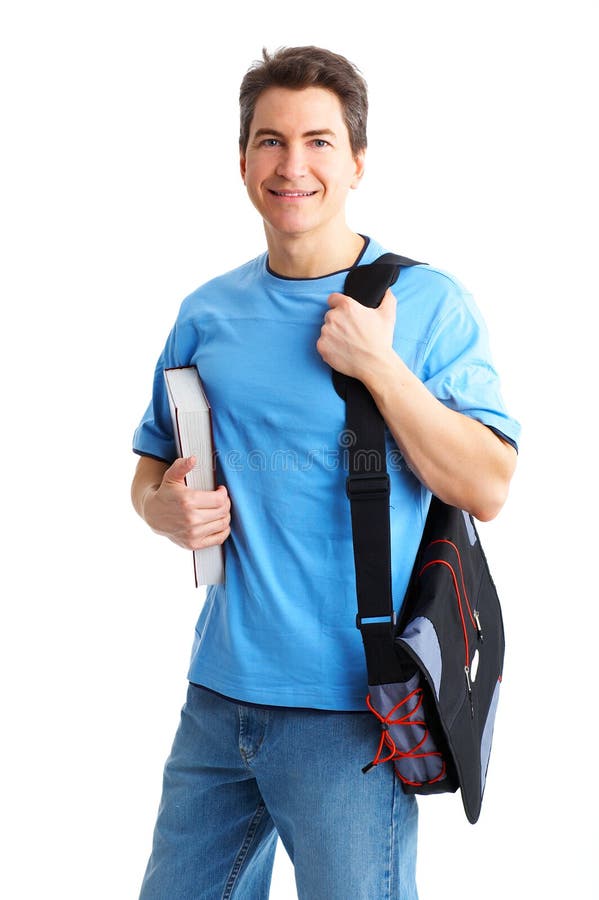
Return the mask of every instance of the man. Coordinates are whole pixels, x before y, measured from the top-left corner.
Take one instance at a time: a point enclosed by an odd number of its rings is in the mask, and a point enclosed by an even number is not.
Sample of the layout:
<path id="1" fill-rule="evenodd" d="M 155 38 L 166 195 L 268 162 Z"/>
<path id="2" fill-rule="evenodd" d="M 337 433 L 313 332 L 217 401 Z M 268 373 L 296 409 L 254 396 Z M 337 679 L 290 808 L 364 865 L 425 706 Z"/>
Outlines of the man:
<path id="1" fill-rule="evenodd" d="M 164 775 L 163 795 L 141 897 L 166 899 L 267 898 L 277 833 L 294 863 L 299 896 L 308 900 L 415 899 L 416 801 L 403 793 L 391 766 L 380 766 L 366 778 L 360 767 L 371 759 L 378 740 L 377 722 L 365 711 L 366 673 L 360 635 L 355 626 L 356 601 L 351 526 L 344 486 L 344 405 L 331 386 L 331 367 L 363 381 L 372 394 L 389 428 L 388 449 L 402 461 L 392 466 L 393 595 L 399 608 L 420 537 L 431 492 L 485 521 L 502 507 L 515 464 L 518 426 L 504 410 L 481 319 L 469 295 L 448 275 L 423 265 L 404 270 L 377 310 L 367 309 L 342 292 L 348 268 L 375 260 L 384 250 L 373 240 L 352 232 L 345 220 L 346 194 L 359 186 L 365 164 L 367 97 L 362 75 L 345 58 L 314 47 L 283 49 L 250 69 L 241 85 L 240 174 L 264 225 L 268 253 L 202 286 L 185 300 L 157 365 L 152 402 L 135 435 L 134 448 L 141 456 L 131 489 L 135 508 L 152 528 L 187 549 L 225 544 L 226 584 L 210 588 L 198 622 L 190 667 L 187 700 Z M 211 493 L 184 486 L 194 459 L 177 459 L 163 384 L 164 367 L 197 364 L 212 407 L 219 487 Z"/>

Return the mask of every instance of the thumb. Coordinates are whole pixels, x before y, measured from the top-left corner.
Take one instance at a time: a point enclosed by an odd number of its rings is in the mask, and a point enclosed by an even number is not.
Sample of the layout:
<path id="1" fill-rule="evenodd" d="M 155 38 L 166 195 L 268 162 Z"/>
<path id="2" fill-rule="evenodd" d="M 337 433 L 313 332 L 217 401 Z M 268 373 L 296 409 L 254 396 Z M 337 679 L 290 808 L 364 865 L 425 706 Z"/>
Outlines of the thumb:
<path id="1" fill-rule="evenodd" d="M 193 469 L 197 459 L 193 456 L 189 457 L 176 459 L 170 467 L 165 471 L 163 478 L 163 482 L 185 484 L 185 476 Z"/>

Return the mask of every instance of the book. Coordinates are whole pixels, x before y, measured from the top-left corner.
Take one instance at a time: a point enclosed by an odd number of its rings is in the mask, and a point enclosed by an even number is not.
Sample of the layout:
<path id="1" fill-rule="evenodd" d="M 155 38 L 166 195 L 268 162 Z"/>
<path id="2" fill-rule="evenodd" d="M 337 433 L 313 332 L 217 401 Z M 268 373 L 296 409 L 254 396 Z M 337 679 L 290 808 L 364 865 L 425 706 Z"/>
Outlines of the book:
<path id="1" fill-rule="evenodd" d="M 213 442 L 211 409 L 196 366 L 187 367 L 167 368 L 164 372 L 175 439 L 179 456 L 196 458 L 195 467 L 186 475 L 185 482 L 189 487 L 201 490 L 215 490 L 216 486 L 214 446 Z M 196 586 L 224 583 L 224 555 L 222 545 L 193 550 L 194 569 Z"/>

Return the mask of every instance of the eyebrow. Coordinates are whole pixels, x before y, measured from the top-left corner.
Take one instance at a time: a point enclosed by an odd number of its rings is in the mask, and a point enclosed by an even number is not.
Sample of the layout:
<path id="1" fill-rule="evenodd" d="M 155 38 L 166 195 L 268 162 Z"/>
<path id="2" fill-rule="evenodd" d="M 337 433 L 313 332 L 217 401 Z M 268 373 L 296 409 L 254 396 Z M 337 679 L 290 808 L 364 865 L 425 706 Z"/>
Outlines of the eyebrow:
<path id="1" fill-rule="evenodd" d="M 267 128 L 259 128 L 255 133 L 253 137 L 255 139 L 262 136 L 271 136 L 279 138 L 283 138 L 285 136 L 281 132 L 275 129 Z M 336 137 L 335 132 L 327 128 L 321 129 L 314 129 L 303 133 L 302 137 L 315 137 L 325 135 L 335 138 Z"/>

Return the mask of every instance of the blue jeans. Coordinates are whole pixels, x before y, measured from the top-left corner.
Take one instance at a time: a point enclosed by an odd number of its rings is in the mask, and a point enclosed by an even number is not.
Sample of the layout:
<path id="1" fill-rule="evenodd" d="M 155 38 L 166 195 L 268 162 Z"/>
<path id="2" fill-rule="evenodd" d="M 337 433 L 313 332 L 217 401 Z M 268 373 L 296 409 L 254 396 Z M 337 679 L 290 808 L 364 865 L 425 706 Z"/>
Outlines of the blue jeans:
<path id="1" fill-rule="evenodd" d="M 253 707 L 226 699 L 190 684 L 171 754 L 165 766 L 162 798 L 154 833 L 153 846 L 139 900 L 267 900 L 277 839 L 281 838 L 294 866 L 299 900 L 418 900 L 415 882 L 417 819 L 416 799 L 404 794 L 390 764 L 383 764 L 364 775 L 360 768 L 374 757 L 378 742 L 378 722 L 368 713 L 343 713 L 301 709 Z"/>

